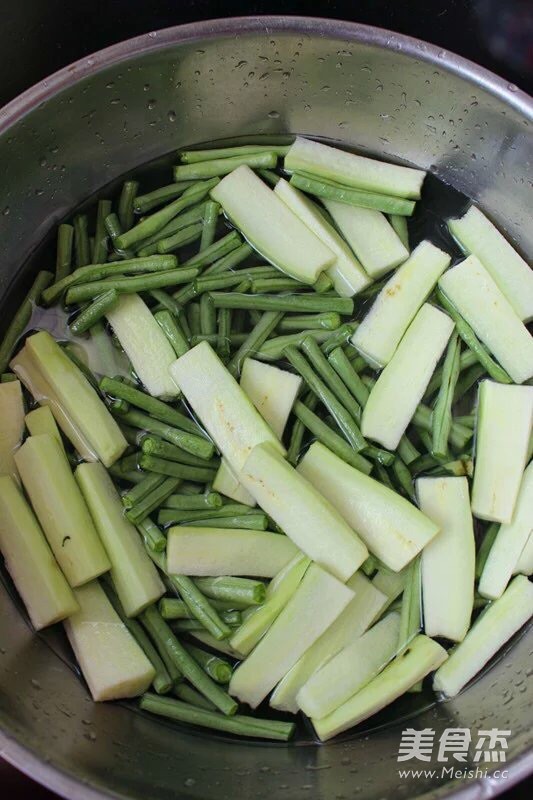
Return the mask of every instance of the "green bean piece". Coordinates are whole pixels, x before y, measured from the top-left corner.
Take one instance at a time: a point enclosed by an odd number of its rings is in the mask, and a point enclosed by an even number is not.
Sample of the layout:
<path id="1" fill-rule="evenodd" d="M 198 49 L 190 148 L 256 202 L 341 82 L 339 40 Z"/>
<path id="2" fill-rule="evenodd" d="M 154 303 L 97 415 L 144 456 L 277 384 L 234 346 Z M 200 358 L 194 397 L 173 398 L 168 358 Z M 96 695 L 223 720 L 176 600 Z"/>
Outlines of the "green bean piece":
<path id="1" fill-rule="evenodd" d="M 231 272 L 222 274 L 208 275 L 205 274 L 195 279 L 194 284 L 195 292 L 195 296 L 212 291 L 229 288 L 236 286 L 242 281 L 244 276 L 238 272 Z"/>
<path id="2" fill-rule="evenodd" d="M 214 275 L 223 273 L 228 271 L 239 265 L 243 261 L 252 254 L 253 249 L 248 243 L 243 243 L 225 255 L 216 260 L 208 266 L 203 275 Z"/>
<path id="3" fill-rule="evenodd" d="M 194 582 L 201 592 L 206 596 L 215 600 L 234 601 L 240 603 L 244 603 L 248 606 L 259 605 L 263 603 L 266 597 L 266 588 L 263 582 L 247 578 L 222 576 L 224 577 L 214 577 L 196 578 Z"/>
<path id="4" fill-rule="evenodd" d="M 366 442 L 350 413 L 338 400 L 332 391 L 316 373 L 301 352 L 291 345 L 284 350 L 284 354 L 295 369 L 301 376 L 312 391 L 316 394 L 332 416 L 344 436 L 357 453 L 366 446 Z"/>
<path id="5" fill-rule="evenodd" d="M 152 236 L 146 238 L 139 244 L 138 253 L 139 256 L 148 256 L 157 253 L 157 245 L 160 241 L 173 235 L 179 231 L 195 223 L 202 222 L 207 201 L 204 201 L 197 204 L 185 211 L 180 213 L 159 231 Z"/>
<path id="6" fill-rule="evenodd" d="M 157 650 L 152 643 L 139 622 L 135 619 L 127 617 L 115 592 L 111 579 L 106 576 L 102 581 L 102 585 L 110 602 L 124 625 L 132 635 L 139 645 L 156 671 L 152 684 L 154 690 L 158 695 L 168 693 L 172 688 L 173 682 L 165 665 Z"/>
<path id="7" fill-rule="evenodd" d="M 263 152 L 261 153 L 253 153 L 230 157 L 217 159 L 212 159 L 204 161 L 181 165 L 174 167 L 174 179 L 177 181 L 193 179 L 205 179 L 227 175 L 239 166 L 246 165 L 252 168 L 272 168 L 276 166 L 277 162 L 277 155 L 273 152 Z"/>
<path id="8" fill-rule="evenodd" d="M 158 609 L 164 620 L 189 619 L 193 619 L 192 615 L 186 603 L 182 600 L 175 598 L 170 598 L 164 597 L 159 600 Z"/>
<path id="9" fill-rule="evenodd" d="M 141 215 L 182 195 L 185 190 L 197 182 L 193 180 L 189 180 L 164 186 L 143 195 L 136 195 L 133 204 L 133 209 L 135 214 Z"/>
<path id="10" fill-rule="evenodd" d="M 310 337 L 321 344 L 336 333 L 334 332 L 322 329 L 311 329 L 271 338 L 264 342 L 260 349 L 255 352 L 254 357 L 260 360 L 270 362 L 280 360 L 287 346 L 292 345 L 299 348 L 305 339 Z"/>
<path id="11" fill-rule="evenodd" d="M 207 203 L 204 215 L 202 232 L 199 250 L 201 252 L 213 243 L 215 237 L 216 227 L 220 210 L 220 205 L 215 201 L 210 200 Z"/>
<path id="12" fill-rule="evenodd" d="M 220 357 L 224 362 L 228 360 L 230 354 L 231 342 L 230 335 L 231 337 L 232 309 L 219 309 L 217 316 L 217 336 L 216 349 Z"/>
<path id="13" fill-rule="evenodd" d="M 132 274 L 158 272 L 167 272 L 177 267 L 177 259 L 174 255 L 164 256 L 157 255 L 152 257 L 127 259 L 122 261 L 103 264 L 91 264 L 77 269 L 70 275 L 55 283 L 43 292 L 43 300 L 47 305 L 56 302 L 67 289 L 74 285 L 81 284 L 88 282 L 99 281 L 117 275 L 121 277 L 123 273 Z"/>
<path id="14" fill-rule="evenodd" d="M 362 413 L 360 404 L 346 386 L 322 351 L 316 340 L 310 337 L 306 337 L 303 341 L 301 346 L 303 351 L 318 374 L 325 384 L 348 411 L 356 422 L 360 423 Z"/>
<path id="15" fill-rule="evenodd" d="M 146 454 L 141 454 L 139 461 L 140 467 L 145 470 L 186 480 L 205 482 L 213 481 L 216 475 L 216 469 L 204 468 L 187 465 L 172 461 L 168 461 L 164 459 Z"/>
<path id="16" fill-rule="evenodd" d="M 448 343 L 443 368 L 442 380 L 432 415 L 432 454 L 438 457 L 446 457 L 448 453 L 448 440 L 452 423 L 452 406 L 455 389 L 459 375 L 460 342 L 458 334 L 454 331 Z"/>
<path id="17" fill-rule="evenodd" d="M 198 436 L 202 436 L 202 431 L 195 422 L 163 401 L 153 397 L 115 378 L 104 377 L 100 381 L 99 387 L 102 392 L 109 396 L 122 399 L 146 412 L 157 420 Z M 144 428 L 141 423 L 145 422 L 144 418 L 138 420 L 139 424 L 132 424 L 137 428 Z M 207 459 L 212 456 L 214 449 L 211 445 Z M 124 418 L 122 422 L 128 422 Z"/>
<path id="18" fill-rule="evenodd" d="M 120 465 L 114 464 L 107 468 L 109 473 L 115 478 L 119 480 L 124 482 L 136 484 L 142 481 L 144 478 L 143 474 L 140 471 L 134 470 L 123 471 L 120 467 Z"/>
<path id="19" fill-rule="evenodd" d="M 269 525 L 268 517 L 259 511 L 254 514 L 238 515 L 229 517 L 221 515 L 210 515 L 208 511 L 204 512 L 190 512 L 189 514 L 171 509 L 163 508 L 158 512 L 158 523 L 164 526 L 182 524 L 188 527 L 198 527 L 228 529 L 238 529 L 266 531 Z"/>
<path id="20" fill-rule="evenodd" d="M 476 423 L 476 414 L 467 414 L 465 415 L 459 415 L 454 418 L 456 423 L 470 428 L 474 428 Z"/>
<path id="21" fill-rule="evenodd" d="M 141 613 L 138 618 L 154 643 L 158 653 L 162 660 L 173 685 L 182 680 L 182 673 L 177 665 L 176 661 L 172 656 L 167 646 L 165 632 L 157 623 L 149 609 L 154 608 L 154 605 Z"/>
<path id="22" fill-rule="evenodd" d="M 180 248 L 196 241 L 202 235 L 203 225 L 199 222 L 191 225 L 180 230 L 171 236 L 160 240 L 157 245 L 157 252 L 161 254 L 172 252 Z"/>
<path id="23" fill-rule="evenodd" d="M 199 334 L 191 337 L 190 343 L 192 348 L 193 347 L 201 342 L 206 341 L 213 346 L 216 347 L 219 342 L 219 333 L 209 335 Z M 238 347 L 244 343 L 249 334 L 247 333 L 233 333 L 227 338 L 231 347 Z M 221 309 L 220 311 L 228 311 L 225 309 Z"/>
<path id="24" fill-rule="evenodd" d="M 513 383 L 507 372 L 494 360 L 485 347 L 479 340 L 473 330 L 460 314 L 452 303 L 440 289 L 437 289 L 437 297 L 439 302 L 451 317 L 455 324 L 457 332 L 470 350 L 476 355 L 477 359 L 492 379 L 505 384 Z"/>
<path id="25" fill-rule="evenodd" d="M 283 318 L 278 326 L 279 333 L 302 332 L 303 330 L 320 329 L 334 331 L 340 327 L 341 323 L 340 315 L 334 312 L 325 312 L 317 314 L 307 314 L 288 316 Z"/>
<path id="26" fill-rule="evenodd" d="M 218 182 L 218 177 L 189 187 L 180 197 L 147 217 L 141 222 L 129 230 L 119 235 L 114 242 L 118 249 L 127 249 L 140 243 L 156 234 L 182 211 L 203 199 Z"/>
<path id="27" fill-rule="evenodd" d="M 219 641 L 229 637 L 230 633 L 229 627 L 198 586 L 190 577 L 181 575 L 172 575 L 171 577 L 173 584 L 188 607 L 193 617 L 208 631 Z"/>
<path id="28" fill-rule="evenodd" d="M 232 252 L 242 244 L 242 239 L 239 233 L 235 229 L 221 238 L 214 242 L 204 250 L 187 260 L 183 266 L 188 267 L 203 268 L 214 263 L 214 262 Z"/>
<path id="29" fill-rule="evenodd" d="M 360 207 L 373 209 L 387 213 L 391 213 L 404 216 L 411 216 L 414 210 L 415 205 L 414 201 L 398 197 L 356 189 L 321 178 L 301 173 L 294 173 L 290 179 L 290 184 L 303 191 L 321 198 L 333 200 Z"/>
<path id="30" fill-rule="evenodd" d="M 76 267 L 80 267 L 89 264 L 91 260 L 90 251 L 90 243 L 88 231 L 88 219 L 86 214 L 79 214 L 74 217 L 73 223 L 74 229 L 74 246 Z"/>
<path id="31" fill-rule="evenodd" d="M 214 450 L 213 443 L 198 435 L 171 426 L 134 409 L 131 409 L 120 414 L 121 421 L 144 430 L 180 447 L 187 452 L 205 459 L 207 461 L 212 457 Z M 183 474 L 176 477 L 188 477 Z M 210 473 L 214 470 L 206 470 Z"/>
<path id="32" fill-rule="evenodd" d="M 267 169 L 258 169 L 257 172 L 263 180 L 271 186 L 274 187 L 276 186 L 280 179 L 280 176 L 275 172 L 271 170 Z"/>
<path id="33" fill-rule="evenodd" d="M 178 358 L 189 350 L 189 343 L 177 319 L 167 310 L 155 312 L 154 317 L 162 329 L 171 345 L 175 353 Z"/>
<path id="34" fill-rule="evenodd" d="M 347 357 L 342 347 L 337 347 L 329 353 L 327 360 L 361 408 L 364 408 L 370 392 Z"/>
<path id="35" fill-rule="evenodd" d="M 97 215 L 94 242 L 91 254 L 92 263 L 101 263 L 106 261 L 108 253 L 107 244 L 107 233 L 105 221 L 111 212 L 112 208 L 112 204 L 110 200 L 104 199 L 98 200 Z"/>
<path id="36" fill-rule="evenodd" d="M 206 512 L 210 515 L 216 510 L 223 508 L 223 498 L 219 493 L 211 491 L 207 491 L 198 495 L 180 494 L 174 494 L 167 498 L 165 502 L 165 507 L 183 511 L 184 512 L 199 511 L 205 514 Z M 231 513 L 243 513 L 244 509 L 254 510 L 247 506 L 231 503 L 224 507 L 233 509 Z M 234 511 L 237 507 L 238 511 Z"/>
<path id="37" fill-rule="evenodd" d="M 340 436 L 336 433 L 302 401 L 296 401 L 293 410 L 297 418 L 316 438 L 344 461 L 365 474 L 370 474 L 372 467 L 371 462 L 358 453 Z"/>
<path id="38" fill-rule="evenodd" d="M 476 579 L 479 580 L 484 569 L 488 557 L 493 544 L 499 531 L 500 523 L 496 522 L 492 522 L 487 527 L 485 531 L 479 548 L 476 556 L 475 575 Z"/>
<path id="39" fill-rule="evenodd" d="M 405 433 L 400 440 L 397 450 L 398 455 L 404 464 L 409 465 L 420 456 L 419 452 L 409 439 Z"/>
<path id="40" fill-rule="evenodd" d="M 115 289 L 111 289 L 94 298 L 92 303 L 80 312 L 69 326 L 71 333 L 75 335 L 79 335 L 90 329 L 95 323 L 103 318 L 107 313 L 111 309 L 117 304 L 119 297 L 118 293 Z"/>
<path id="41" fill-rule="evenodd" d="M 188 306 L 187 311 L 187 318 L 190 328 L 192 337 L 200 335 L 200 308 L 198 303 L 194 303 L 190 302 Z"/>
<path id="42" fill-rule="evenodd" d="M 216 683 L 223 684 L 229 683 L 233 672 L 233 668 L 229 661 L 204 650 L 191 644 L 186 644 L 185 647 L 189 653 L 202 668 Z"/>
<path id="43" fill-rule="evenodd" d="M 183 464 L 187 464 L 192 466 L 205 467 L 216 469 L 219 465 L 219 459 L 213 458 L 208 460 L 190 453 L 175 445 L 153 436 L 145 435 L 142 440 L 141 448 L 144 453 L 148 455 L 153 455 Z"/>
<path id="44" fill-rule="evenodd" d="M 123 232 L 117 213 L 110 213 L 105 219 L 104 224 L 114 249 L 114 260 L 129 259 L 133 258 L 135 254 L 132 250 L 120 248 L 117 245 L 117 239 Z M 108 255 L 108 261 L 112 260 Z"/>
<path id="45" fill-rule="evenodd" d="M 222 292 L 213 292 L 212 296 L 216 308 L 255 309 L 266 311 L 305 312 L 335 311 L 341 314 L 350 315 L 353 311 L 353 302 L 351 298 L 323 296 L 313 294 L 297 295 L 250 295 L 238 293 Z"/>
<path id="46" fill-rule="evenodd" d="M 159 487 L 165 480 L 166 477 L 151 473 L 144 476 L 142 481 L 122 495 L 122 502 L 124 507 L 129 510 L 144 498 L 153 490 Z"/>
<path id="47" fill-rule="evenodd" d="M 383 465 L 378 462 L 377 461 L 374 465 L 375 476 L 377 480 L 388 488 L 395 492 L 397 492 L 391 480 L 387 470 Z"/>
<path id="48" fill-rule="evenodd" d="M 331 337 L 325 340 L 322 345 L 321 348 L 325 355 L 327 355 L 339 346 L 343 346 L 351 337 L 357 328 L 359 323 L 352 322 L 350 323 L 345 323 L 335 330 Z"/>
<path id="49" fill-rule="evenodd" d="M 157 525 L 151 520 L 149 516 L 146 516 L 136 525 L 139 532 L 143 537 L 145 541 L 153 551 L 159 553 L 165 551 L 166 547 L 166 537 Z"/>
<path id="50" fill-rule="evenodd" d="M 280 322 L 283 316 L 283 312 L 279 311 L 268 311 L 263 313 L 260 320 L 254 327 L 227 365 L 229 372 L 235 377 L 239 375 L 244 359 L 250 355 L 256 353 L 262 346 Z"/>
<path id="51" fill-rule="evenodd" d="M 170 620 L 172 629 L 176 632 L 205 632 L 206 630 L 202 623 L 192 616 L 175 620 Z M 230 611 L 220 611 L 220 619 L 227 625 L 230 630 L 233 628 L 239 627 L 242 622 L 242 616 L 240 611 L 236 610 Z"/>
<path id="52" fill-rule="evenodd" d="M 198 692 L 186 683 L 183 682 L 176 685 L 173 690 L 173 694 L 180 700 L 190 706 L 209 711 L 216 711 L 216 706 L 204 697 Z"/>
<path id="53" fill-rule="evenodd" d="M 460 377 L 456 385 L 454 394 L 453 403 L 457 402 L 465 396 L 468 392 L 486 373 L 485 367 L 481 363 L 477 363 L 464 371 L 464 372 Z"/>
<path id="54" fill-rule="evenodd" d="M 425 403 L 430 398 L 431 398 L 440 387 L 441 385 L 443 373 L 443 368 L 441 365 L 434 373 L 427 388 L 423 399 Z M 467 348 L 460 354 L 459 363 L 460 372 L 474 365 L 479 365 L 476 355 L 469 349 Z"/>
<path id="55" fill-rule="evenodd" d="M 16 374 L 9 372 L 5 372 L 7 373 L 2 373 L 0 376 L 0 383 L 5 383 L 14 382 L 18 380 L 18 378 Z"/>
<path id="56" fill-rule="evenodd" d="M 10 323 L 5 333 L 0 346 L 0 372 L 5 372 L 19 339 L 22 335 L 31 318 L 34 305 L 38 305 L 42 293 L 50 284 L 54 277 L 52 273 L 45 271 L 40 271 L 37 275 L 25 298 Z"/>
<path id="57" fill-rule="evenodd" d="M 361 570 L 366 576 L 371 577 L 375 573 L 379 566 L 378 558 L 370 554 L 360 567 Z"/>
<path id="58" fill-rule="evenodd" d="M 416 495 L 412 478 L 411 473 L 408 467 L 401 459 L 400 457 L 396 457 L 392 464 L 392 471 L 400 488 L 407 497 L 414 502 L 416 502 Z"/>
<path id="59" fill-rule="evenodd" d="M 215 335 L 217 330 L 216 313 L 210 294 L 204 292 L 200 299 L 200 325 L 201 333 L 205 335 Z"/>
<path id="60" fill-rule="evenodd" d="M 163 271 L 132 277 L 121 276 L 100 281 L 89 282 L 73 286 L 66 292 L 66 305 L 83 302 L 91 299 L 109 289 L 114 289 L 121 294 L 143 292 L 155 288 L 173 287 L 193 280 L 198 273 L 198 269 L 188 269 L 180 268 L 175 270 Z"/>
<path id="61" fill-rule="evenodd" d="M 56 265 L 55 278 L 56 282 L 67 276 L 70 272 L 72 265 L 72 255 L 74 235 L 74 229 L 72 225 L 66 224 L 61 224 L 58 228 L 57 238 L 56 259 Z"/>
<path id="62" fill-rule="evenodd" d="M 173 477 L 168 477 L 164 482 L 154 488 L 133 506 L 125 512 L 126 518 L 135 525 L 138 525 L 164 502 L 165 499 L 176 490 L 180 483 L 179 478 Z"/>
<path id="63" fill-rule="evenodd" d="M 279 721 L 261 720 L 255 717 L 240 715 L 226 716 L 173 699 L 159 696 L 155 694 L 147 693 L 142 696 L 139 704 L 141 709 L 167 718 L 201 727 L 218 730 L 240 736 L 246 737 L 279 740 L 285 742 L 292 738 L 295 728 L 295 723 Z"/>
<path id="64" fill-rule="evenodd" d="M 181 151 L 180 155 L 180 159 L 182 163 L 190 164 L 218 159 L 240 156 L 253 155 L 264 153 L 274 153 L 278 156 L 285 156 L 290 148 L 290 145 L 259 145 L 252 144 L 248 145 L 239 145 L 231 147 L 217 148 L 202 150 Z"/>
<path id="65" fill-rule="evenodd" d="M 122 227 L 126 232 L 134 225 L 134 204 L 136 195 L 139 187 L 139 182 L 132 180 L 124 181 L 119 199 L 118 214 L 119 220 Z"/>
<path id="66" fill-rule="evenodd" d="M 298 291 L 304 289 L 308 289 L 306 285 L 289 277 L 278 276 L 274 278 L 260 278 L 252 280 L 251 289 L 252 294 L 270 293 L 290 291 Z"/>
<path id="67" fill-rule="evenodd" d="M 307 427 L 296 411 L 296 406 L 298 402 L 301 404 L 300 411 L 302 406 L 307 410 L 313 411 L 318 403 L 318 398 L 313 392 L 308 391 L 301 401 L 296 402 L 292 410 L 296 413 L 296 418 L 293 424 L 287 452 L 287 459 L 294 467 L 298 462 L 302 448 L 304 435 Z M 344 444 L 344 440 L 338 437 Z"/>

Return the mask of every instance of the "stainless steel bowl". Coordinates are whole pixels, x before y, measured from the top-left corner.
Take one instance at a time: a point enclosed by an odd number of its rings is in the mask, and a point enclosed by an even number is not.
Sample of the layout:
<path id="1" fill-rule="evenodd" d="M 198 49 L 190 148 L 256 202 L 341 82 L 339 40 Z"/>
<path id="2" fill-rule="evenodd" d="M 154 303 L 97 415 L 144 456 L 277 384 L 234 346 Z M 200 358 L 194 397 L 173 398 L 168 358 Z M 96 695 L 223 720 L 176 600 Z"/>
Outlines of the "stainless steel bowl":
<path id="1" fill-rule="evenodd" d="M 31 254 L 64 215 L 106 184 L 139 165 L 179 147 L 222 138 L 297 132 L 342 141 L 361 150 L 422 166 L 476 200 L 526 254 L 533 255 L 533 229 L 530 223 L 533 139 L 533 104 L 526 95 L 470 62 L 419 41 L 374 28 L 320 19 L 264 17 L 211 21 L 155 32 L 109 48 L 64 69 L 19 97 L 0 112 L 0 173 L 2 177 L 0 291 L 5 320 L 37 265 Z M 118 705 L 94 705 L 66 660 L 59 635 L 34 636 L 3 587 L 0 596 L 0 719 L 2 755 L 24 771 L 66 797 L 86 799 L 108 796 L 158 800 L 177 798 L 221 800 L 238 794 L 253 798 L 285 797 L 289 800 L 345 798 L 487 797 L 500 792 L 532 771 L 531 696 L 523 693 L 532 639 L 521 635 L 495 665 L 457 699 L 422 710 L 414 719 L 322 747 L 245 744 L 178 730 Z M 448 727 L 510 729 L 506 779 L 399 778 L 397 758 L 401 729 L 406 726 L 432 728 L 438 734 Z M 442 769 L 435 750 L 431 763 L 421 764 L 426 769 Z"/>

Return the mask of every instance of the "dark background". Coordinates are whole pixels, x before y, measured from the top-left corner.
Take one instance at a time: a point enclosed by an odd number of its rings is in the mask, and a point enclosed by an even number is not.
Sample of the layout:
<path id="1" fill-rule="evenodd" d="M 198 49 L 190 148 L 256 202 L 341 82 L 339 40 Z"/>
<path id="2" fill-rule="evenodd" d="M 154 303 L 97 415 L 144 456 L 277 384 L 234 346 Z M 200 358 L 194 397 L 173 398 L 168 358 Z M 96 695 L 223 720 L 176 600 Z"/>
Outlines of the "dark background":
<path id="1" fill-rule="evenodd" d="M 533 0 L 365 0 L 297 2 L 215 2 L 211 0 L 88 0 L 17 0 L 4 7 L 0 27 L 0 107 L 46 76 L 77 59 L 116 42 L 153 30 L 198 20 L 229 16 L 287 13 L 345 19 L 389 29 L 422 39 L 466 57 L 490 69 L 529 93 L 533 93 Z M 54 796 L 0 761 L 0 785 L 3 797 L 10 800 L 52 800 Z M 530 781 L 514 788 L 505 795 L 505 800 L 532 797 Z"/>

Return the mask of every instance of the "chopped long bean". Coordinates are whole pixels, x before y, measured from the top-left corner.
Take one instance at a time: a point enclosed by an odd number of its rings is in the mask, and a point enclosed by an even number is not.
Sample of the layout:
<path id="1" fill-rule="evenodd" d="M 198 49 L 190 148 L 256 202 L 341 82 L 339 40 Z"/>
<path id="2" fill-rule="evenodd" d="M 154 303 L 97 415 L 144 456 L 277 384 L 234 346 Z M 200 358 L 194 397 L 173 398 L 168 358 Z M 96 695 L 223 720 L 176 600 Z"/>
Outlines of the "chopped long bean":
<path id="1" fill-rule="evenodd" d="M 171 344 L 176 356 L 179 357 L 189 350 L 189 342 L 183 331 L 179 322 L 176 317 L 167 310 L 155 312 L 154 317 L 160 326 Z"/>
<path id="2" fill-rule="evenodd" d="M 181 163 L 191 164 L 216 159 L 227 158 L 239 156 L 254 155 L 262 153 L 273 153 L 279 156 L 286 156 L 290 146 L 286 145 L 260 145 L 251 144 L 231 147 L 181 151 L 180 156 Z"/>
<path id="3" fill-rule="evenodd" d="M 195 180 L 189 180 L 164 186 L 143 195 L 136 195 L 134 199 L 133 206 L 134 213 L 141 215 L 182 195 L 184 191 L 195 183 Z"/>
<path id="4" fill-rule="evenodd" d="M 47 271 L 40 271 L 37 275 L 25 298 L 10 323 L 5 333 L 2 341 L 0 345 L 0 372 L 5 372 L 19 339 L 22 335 L 31 318 L 33 307 L 39 303 L 42 293 L 51 283 L 54 277 L 52 273 Z"/>
<path id="5" fill-rule="evenodd" d="M 503 383 L 512 383 L 511 379 L 506 371 L 494 360 L 485 347 L 479 340 L 472 329 L 442 291 L 438 288 L 437 295 L 440 303 L 454 321 L 458 334 L 468 347 L 475 355 L 488 374 L 496 381 Z"/>
<path id="6" fill-rule="evenodd" d="M 163 552 L 166 548 L 166 537 L 157 525 L 151 520 L 149 516 L 145 516 L 137 525 L 137 529 L 151 549 L 152 550 L 157 553 Z"/>
<path id="7" fill-rule="evenodd" d="M 101 391 L 112 397 L 122 399 L 142 410 L 158 421 L 164 422 L 173 427 L 177 427 L 186 432 L 201 436 L 202 432 L 192 420 L 166 403 L 143 392 L 119 380 L 107 377 L 103 377 L 99 384 Z M 138 423 L 133 424 L 133 427 L 142 428 L 145 421 L 144 417 L 136 418 Z M 211 446 L 208 458 L 212 456 L 214 448 Z M 154 429 L 153 433 L 159 435 Z M 127 423 L 127 419 L 122 420 Z"/>
<path id="8" fill-rule="evenodd" d="M 278 325 L 283 316 L 283 312 L 279 311 L 268 311 L 263 313 L 259 321 L 255 326 L 229 362 L 227 368 L 233 376 L 237 376 L 240 372 L 242 363 L 247 356 L 258 351 Z"/>
<path id="9" fill-rule="evenodd" d="M 332 331 L 337 330 L 341 324 L 341 319 L 339 314 L 334 312 L 324 312 L 317 314 L 308 314 L 285 316 L 278 325 L 278 330 L 280 333 L 301 332 L 304 330 L 321 329 Z"/>
<path id="10" fill-rule="evenodd" d="M 216 469 L 203 468 L 187 465 L 172 461 L 168 461 L 164 459 L 150 455 L 142 454 L 139 459 L 139 464 L 142 469 L 185 480 L 202 481 L 207 482 L 213 480 L 216 475 Z"/>
<path id="11" fill-rule="evenodd" d="M 445 457 L 448 453 L 448 443 L 452 422 L 452 408 L 454 393 L 459 375 L 460 341 L 455 331 L 449 341 L 444 362 L 442 379 L 432 416 L 432 453 L 438 457 Z"/>
<path id="12" fill-rule="evenodd" d="M 219 460 L 213 458 L 208 460 L 188 452 L 181 448 L 169 442 L 150 435 L 145 435 L 142 440 L 141 447 L 143 453 L 163 458 L 192 466 L 215 468 L 219 467 Z"/>
<path id="13" fill-rule="evenodd" d="M 244 603 L 248 606 L 259 605 L 265 600 L 266 592 L 265 584 L 260 581 L 238 577 L 208 577 L 204 578 L 196 578 L 195 582 L 202 593 L 208 597 L 218 600 L 234 601 L 240 603 Z"/>
<path id="14" fill-rule="evenodd" d="M 332 311 L 341 314 L 348 315 L 353 312 L 353 299 L 342 297 L 321 296 L 316 294 L 294 295 L 250 295 L 238 293 L 213 292 L 212 296 L 216 308 L 254 309 L 266 311 L 303 312 L 311 312 Z"/>
<path id="15" fill-rule="evenodd" d="M 108 311 L 114 307 L 117 303 L 119 298 L 118 292 L 114 289 L 109 289 L 98 296 L 84 309 L 77 316 L 73 322 L 69 325 L 71 333 L 75 335 L 79 335 L 90 329 L 93 325 L 104 317 Z"/>
<path id="16" fill-rule="evenodd" d="M 321 442 L 347 463 L 364 473 L 369 474 L 372 469 L 372 464 L 359 453 L 354 450 L 345 440 L 334 431 L 304 403 L 300 401 L 296 401 L 293 409 L 296 416 L 309 431 Z"/>
<path id="17" fill-rule="evenodd" d="M 90 263 L 91 259 L 91 252 L 90 241 L 88 231 L 88 219 L 86 214 L 80 214 L 75 217 L 73 222 L 74 230 L 74 246 L 76 267 L 81 267 Z"/>
<path id="18" fill-rule="evenodd" d="M 411 216 L 414 210 L 415 205 L 414 201 L 392 196 L 359 190 L 323 179 L 298 173 L 294 173 L 290 180 L 291 185 L 303 191 L 319 197 L 361 207 L 404 216 Z"/>
<path id="19" fill-rule="evenodd" d="M 134 180 L 124 181 L 119 199 L 118 214 L 119 220 L 121 225 L 124 230 L 128 230 L 133 226 L 134 220 L 134 204 L 139 185 L 137 181 Z"/>
<path id="20" fill-rule="evenodd" d="M 319 398 L 326 407 L 346 439 L 357 452 L 361 450 L 367 445 L 355 421 L 348 411 L 338 400 L 336 396 L 312 368 L 304 356 L 293 346 L 289 346 L 284 350 L 284 354 L 309 387 Z"/>
<path id="21" fill-rule="evenodd" d="M 174 287 L 180 284 L 186 283 L 194 279 L 198 273 L 197 269 L 180 269 L 156 272 L 132 277 L 120 276 L 99 281 L 89 282 L 74 286 L 67 291 L 66 298 L 67 305 L 84 302 L 91 299 L 108 290 L 113 289 L 120 293 L 137 293 L 147 291 L 156 288 Z"/>
<path id="22" fill-rule="evenodd" d="M 174 180 L 179 181 L 193 179 L 206 179 L 225 175 L 231 172 L 239 166 L 246 165 L 252 168 L 271 168 L 276 166 L 277 160 L 277 155 L 273 152 L 263 152 L 261 153 L 253 153 L 230 157 L 226 158 L 214 159 L 176 166 L 174 169 Z"/>
<path id="23" fill-rule="evenodd" d="M 163 503 L 166 498 L 174 492 L 179 485 L 181 479 L 169 476 L 161 483 L 154 488 L 134 505 L 126 511 L 126 516 L 134 525 L 139 525 L 155 510 Z"/>
<path id="24" fill-rule="evenodd" d="M 70 273 L 72 265 L 72 256 L 74 236 L 74 229 L 72 225 L 66 224 L 61 224 L 58 228 L 57 238 L 55 278 L 56 282 L 61 280 Z"/>
<path id="25" fill-rule="evenodd" d="M 147 217 L 141 222 L 118 236 L 115 241 L 115 246 L 120 249 L 127 249 L 137 245 L 156 234 L 182 211 L 203 199 L 218 182 L 217 177 L 189 187 L 182 196 Z"/>

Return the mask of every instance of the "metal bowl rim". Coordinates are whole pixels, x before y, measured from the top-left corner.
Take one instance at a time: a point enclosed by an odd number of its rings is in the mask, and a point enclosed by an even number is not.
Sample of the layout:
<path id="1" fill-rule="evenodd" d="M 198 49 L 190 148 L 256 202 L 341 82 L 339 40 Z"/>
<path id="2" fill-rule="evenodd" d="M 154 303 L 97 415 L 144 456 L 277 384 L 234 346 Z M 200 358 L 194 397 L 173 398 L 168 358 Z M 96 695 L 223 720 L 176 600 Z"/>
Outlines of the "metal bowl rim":
<path id="1" fill-rule="evenodd" d="M 130 38 L 86 56 L 62 68 L 34 85 L 0 109 L 0 135 L 41 104 L 87 77 L 137 55 L 164 49 L 176 44 L 243 34 L 266 33 L 272 35 L 279 33 L 292 33 L 336 38 L 393 50 L 432 64 L 481 87 L 533 122 L 533 98 L 515 86 L 475 63 L 452 52 L 409 36 L 384 29 L 347 21 L 316 17 L 281 15 L 265 15 L 206 20 L 166 28 Z M 105 796 L 101 790 L 80 781 L 39 758 L 36 754 L 0 730 L 0 756 L 28 776 L 66 799 L 75 797 L 81 800 L 101 800 Z M 445 785 L 429 792 L 432 797 L 452 797 L 456 800 L 474 800 L 481 796 L 496 796 L 533 773 L 533 748 L 514 759 L 508 766 L 509 776 L 504 780 L 483 778 L 464 785 Z M 106 793 L 108 797 L 128 799 L 124 795 Z"/>

